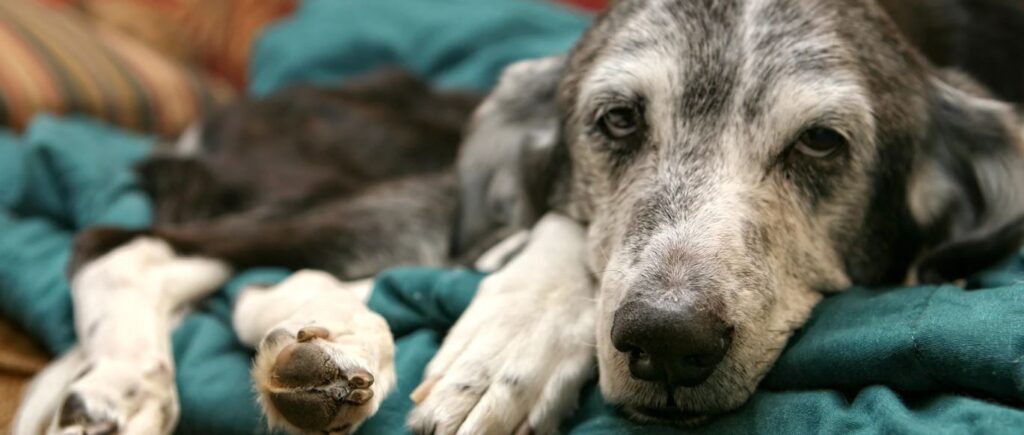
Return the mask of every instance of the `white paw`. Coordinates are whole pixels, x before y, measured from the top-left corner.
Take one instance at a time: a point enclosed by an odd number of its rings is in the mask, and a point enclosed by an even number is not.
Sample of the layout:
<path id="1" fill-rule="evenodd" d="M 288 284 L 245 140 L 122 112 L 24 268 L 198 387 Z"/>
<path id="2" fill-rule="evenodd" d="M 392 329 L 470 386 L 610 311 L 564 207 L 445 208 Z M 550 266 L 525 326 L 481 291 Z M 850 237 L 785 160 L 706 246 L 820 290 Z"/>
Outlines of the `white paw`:
<path id="1" fill-rule="evenodd" d="M 177 256 L 169 244 L 162 240 L 148 237 L 138 237 L 83 266 L 73 277 L 72 286 L 76 320 L 102 318 L 112 313 L 117 314 L 139 310 L 148 311 L 159 310 L 163 313 L 212 291 L 229 278 L 231 269 L 221 261 L 206 258 Z M 144 303 L 144 306 L 134 306 L 130 303 Z M 79 321 L 77 327 L 87 327 Z"/>
<path id="2" fill-rule="evenodd" d="M 92 435 L 105 434 L 139 435 L 148 434 L 167 434 L 173 430 L 178 419 L 179 409 L 172 368 L 169 361 L 133 362 L 101 359 L 95 361 L 70 385 L 58 410 L 51 433 Z"/>
<path id="3" fill-rule="evenodd" d="M 573 286 L 589 286 L 585 277 L 577 282 L 567 281 L 568 287 L 547 287 L 545 282 L 530 281 L 534 274 L 522 274 L 514 266 L 484 280 L 477 296 L 450 332 L 439 352 L 428 366 L 423 383 L 412 393 L 412 400 L 418 404 L 407 421 L 414 432 L 422 434 L 469 434 L 556 433 L 559 422 L 576 406 L 580 388 L 595 372 L 594 331 L 594 304 L 592 300 L 578 297 L 587 291 Z"/>
<path id="4" fill-rule="evenodd" d="M 179 413 L 170 340 L 173 312 L 184 304 L 212 291 L 229 276 L 230 270 L 223 262 L 199 258 L 180 257 L 162 240 L 142 237 L 125 244 L 84 265 L 72 279 L 72 291 L 76 325 L 85 367 L 69 384 L 54 417 L 51 432 L 66 434 L 167 434 L 174 430 Z"/>
<path id="5" fill-rule="evenodd" d="M 395 383 L 393 338 L 384 319 L 369 310 L 357 294 L 328 275 L 318 272 L 302 271 L 270 290 L 246 290 L 250 292 L 265 292 L 248 296 L 250 304 L 280 301 L 279 306 L 287 306 L 289 302 L 303 301 L 292 297 L 302 294 L 309 298 L 266 334 L 259 346 L 252 372 L 261 403 L 270 425 L 298 433 L 348 434 L 355 431 L 361 423 L 374 414 Z M 236 327 L 247 320 L 236 318 Z"/>

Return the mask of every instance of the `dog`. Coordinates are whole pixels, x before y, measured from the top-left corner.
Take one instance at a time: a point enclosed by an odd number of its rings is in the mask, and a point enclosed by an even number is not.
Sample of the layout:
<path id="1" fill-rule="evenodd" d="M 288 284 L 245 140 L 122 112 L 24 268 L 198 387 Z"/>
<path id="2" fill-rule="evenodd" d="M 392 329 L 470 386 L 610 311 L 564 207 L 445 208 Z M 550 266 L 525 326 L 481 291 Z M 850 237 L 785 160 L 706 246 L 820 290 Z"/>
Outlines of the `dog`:
<path id="1" fill-rule="evenodd" d="M 823 294 L 851 286 L 950 281 L 965 277 L 1009 255 L 1024 239 L 1024 202 L 1015 187 L 1024 181 L 1024 142 L 1014 106 L 996 99 L 1020 103 L 1022 55 L 1019 41 L 992 45 L 991 35 L 1018 32 L 1024 11 L 1013 2 L 822 0 L 622 0 L 600 16 L 568 55 L 514 64 L 474 114 L 459 153 L 457 186 L 450 180 L 448 215 L 415 230 L 438 236 L 403 243 L 402 231 L 367 232 L 397 247 L 371 246 L 373 236 L 352 243 L 373 253 L 323 250 L 330 212 L 283 231 L 268 231 L 295 211 L 279 214 L 257 208 L 256 219 L 212 225 L 201 220 L 140 233 L 98 229 L 80 237 L 72 282 L 77 295 L 105 280 L 145 287 L 118 264 L 149 257 L 167 271 L 186 261 L 192 280 L 170 280 L 163 293 L 196 295 L 195 287 L 211 290 L 229 267 L 263 264 L 321 268 L 345 279 L 359 278 L 391 262 L 443 263 L 522 228 L 532 228 L 526 241 L 511 244 L 507 264 L 485 279 L 476 298 L 450 332 L 412 397 L 417 405 L 407 421 L 416 433 L 552 433 L 574 406 L 581 386 L 597 372 L 604 397 L 637 420 L 692 424 L 742 405 Z M 315 272 L 301 272 L 275 289 L 249 289 L 236 309 L 235 325 L 244 341 L 260 348 L 253 372 L 270 422 L 298 432 L 350 433 L 371 413 L 394 381 L 387 328 L 358 306 L 360 289 Z M 82 394 L 70 394 L 55 416 L 59 428 L 126 427 L 145 419 L 137 403 L 103 414 Z M 302 302 L 330 295 L 347 300 L 360 319 L 336 318 L 337 313 L 304 311 Z M 951 29 L 943 44 L 924 37 L 936 28 Z M 163 211 L 155 188 L 158 216 L 174 216 L 189 208 Z M 373 198 L 392 198 L 402 187 L 374 192 Z M 304 203 L 303 196 L 282 195 L 283 204 Z M 305 296 L 292 298 L 285 289 L 311 288 Z M 174 412 L 166 412 L 157 431 L 166 431 Z M 258 172 L 269 185 L 276 182 L 272 169 Z M 204 204 L 233 204 L 232 194 Z M 414 186 L 444 186 L 444 177 Z M 354 350 L 346 340 L 355 340 L 368 350 Z M 313 389 L 310 378 L 331 380 Z M 293 232 L 307 237 L 265 237 Z M 169 369 L 150 369 L 166 379 Z M 990 26 L 982 17 L 1003 17 Z"/>
<path id="2" fill-rule="evenodd" d="M 77 236 L 69 268 L 79 345 L 38 377 L 22 405 L 15 433 L 170 433 L 176 425 L 178 408 L 169 333 L 188 307 L 223 284 L 233 269 L 264 265 L 328 271 L 301 270 L 274 288 L 248 288 L 236 303 L 234 326 L 240 341 L 260 350 L 252 373 L 270 424 L 295 431 L 350 432 L 373 413 L 394 384 L 393 343 L 386 323 L 362 304 L 372 285 L 364 279 L 391 265 L 461 265 L 451 248 L 457 201 L 454 165 L 464 126 L 481 96 L 469 92 L 437 91 L 405 71 L 389 67 L 355 79 L 338 88 L 297 86 L 262 99 L 241 101 L 210 115 L 174 143 L 161 145 L 136 168 L 140 186 L 154 201 L 154 224 L 146 231 L 94 227 Z M 307 373 L 311 361 L 332 357 L 336 358 L 317 376 Z M 327 407 L 318 414 L 308 409 L 310 398 L 320 396 Z M 358 333 L 339 335 L 341 328 Z"/>
<path id="3" fill-rule="evenodd" d="M 533 231 L 549 231 L 548 241 L 534 240 L 502 270 L 489 277 L 428 368 L 409 422 L 416 433 L 551 433 L 576 400 L 580 378 L 594 369 L 587 356 L 596 354 L 602 396 L 639 421 L 693 424 L 741 406 L 823 294 L 858 285 L 947 282 L 963 278 L 1013 253 L 1021 245 L 1024 220 L 1024 151 L 1020 122 L 1011 103 L 1021 103 L 1024 6 L 1013 1 L 723 0 L 622 0 L 597 19 L 568 55 L 514 65 L 479 109 L 474 124 L 514 145 L 517 133 L 535 156 L 548 156 L 543 171 L 523 175 L 541 191 L 540 198 L 518 198 L 528 212 L 544 215 Z M 490 188 L 468 184 L 462 195 L 487 199 Z M 515 164 L 496 158 L 484 172 L 500 173 Z M 488 223 L 460 227 L 468 237 Z"/>

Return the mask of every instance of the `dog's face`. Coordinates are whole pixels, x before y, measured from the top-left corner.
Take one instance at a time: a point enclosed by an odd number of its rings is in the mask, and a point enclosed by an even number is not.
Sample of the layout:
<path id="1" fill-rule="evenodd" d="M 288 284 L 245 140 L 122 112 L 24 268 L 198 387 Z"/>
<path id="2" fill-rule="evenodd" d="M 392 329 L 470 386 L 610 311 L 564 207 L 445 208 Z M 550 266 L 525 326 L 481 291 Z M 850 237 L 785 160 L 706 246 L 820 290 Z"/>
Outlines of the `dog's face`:
<path id="1" fill-rule="evenodd" d="M 956 76 L 941 77 L 903 39 L 879 7 L 868 0 L 622 0 L 596 22 L 562 63 L 557 102 L 562 117 L 561 136 L 567 153 L 568 195 L 560 195 L 554 206 L 588 223 L 591 265 L 600 282 L 597 340 L 601 387 L 606 397 L 642 419 L 685 420 L 733 409 L 745 402 L 824 291 L 838 291 L 852 284 L 899 283 L 914 264 L 927 282 L 961 277 L 1010 253 L 1020 243 L 1022 200 L 1014 187 L 1024 181 L 1024 158 L 1011 108 L 972 93 L 970 83 Z M 515 92 L 499 87 L 496 94 Z"/>

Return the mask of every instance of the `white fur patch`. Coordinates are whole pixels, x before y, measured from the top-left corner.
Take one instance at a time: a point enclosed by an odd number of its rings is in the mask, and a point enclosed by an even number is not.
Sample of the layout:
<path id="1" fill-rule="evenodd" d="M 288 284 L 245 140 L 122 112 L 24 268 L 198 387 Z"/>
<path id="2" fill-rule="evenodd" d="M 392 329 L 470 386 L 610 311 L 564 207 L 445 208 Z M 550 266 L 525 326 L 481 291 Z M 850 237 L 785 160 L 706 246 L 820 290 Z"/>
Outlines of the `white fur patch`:
<path id="1" fill-rule="evenodd" d="M 477 270 L 485 272 L 493 272 L 498 270 L 509 261 L 509 259 L 529 240 L 530 232 L 524 230 L 516 233 L 503 240 L 488 250 L 478 258 L 474 265 Z"/>
<path id="2" fill-rule="evenodd" d="M 411 397 L 418 405 L 410 416 L 409 424 L 415 430 L 440 434 L 514 433 L 518 428 L 529 427 L 536 433 L 555 433 L 560 420 L 574 407 L 581 387 L 594 373 L 594 283 L 585 265 L 585 232 L 579 224 L 564 217 L 549 213 L 536 225 L 524 250 L 504 268 L 484 280 L 475 299 L 450 331 L 441 348 L 428 366 L 422 383 Z"/>
<path id="3" fill-rule="evenodd" d="M 19 427 L 49 427 L 48 433 L 88 433 L 115 428 L 122 434 L 156 434 L 173 432 L 178 416 L 178 405 L 170 340 L 175 311 L 214 290 L 229 277 L 230 269 L 222 262 L 208 259 L 177 257 L 165 242 L 151 238 L 139 238 L 85 265 L 72 279 L 72 293 L 79 346 L 44 372 L 37 383 L 46 387 L 32 388 L 19 411 Z M 77 418 L 65 418 L 67 427 L 59 427 L 63 401 L 74 401 Z"/>
<path id="4" fill-rule="evenodd" d="M 373 285 L 371 280 L 342 283 L 326 272 L 305 270 L 297 272 L 281 283 L 269 289 L 251 288 L 244 290 L 233 313 L 233 322 L 236 332 L 243 343 L 259 348 L 251 371 L 261 406 L 271 427 L 279 427 L 298 434 L 304 431 L 288 421 L 282 412 L 275 407 L 272 395 L 304 390 L 304 387 L 283 386 L 275 382 L 275 369 L 282 352 L 295 345 L 300 331 L 307 327 L 322 328 L 328 336 L 309 341 L 329 357 L 334 366 L 326 371 L 338 370 L 343 373 L 364 372 L 373 376 L 372 396 L 366 403 L 341 405 L 330 427 L 348 427 L 348 433 L 354 432 L 363 421 L 376 413 L 382 401 L 393 388 L 396 381 L 393 338 L 385 320 L 367 308 L 365 302 Z M 323 401 L 328 402 L 338 400 L 325 391 Z"/>

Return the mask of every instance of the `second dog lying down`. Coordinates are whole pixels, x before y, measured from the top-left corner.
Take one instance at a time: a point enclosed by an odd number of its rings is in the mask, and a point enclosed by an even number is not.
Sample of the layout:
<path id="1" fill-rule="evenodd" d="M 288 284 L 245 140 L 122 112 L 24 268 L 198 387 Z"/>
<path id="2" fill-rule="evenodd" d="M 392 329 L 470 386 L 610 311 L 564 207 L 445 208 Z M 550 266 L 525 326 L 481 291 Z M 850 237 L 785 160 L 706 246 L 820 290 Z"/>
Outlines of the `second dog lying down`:
<path id="1" fill-rule="evenodd" d="M 330 272 L 300 272 L 272 289 L 247 289 L 235 308 L 235 329 L 243 343 L 259 348 L 252 373 L 270 424 L 296 431 L 348 433 L 375 411 L 394 382 L 393 343 L 386 323 L 363 305 L 370 283 L 346 284 L 335 279 L 367 278 L 386 267 L 405 264 L 440 265 L 456 263 L 450 243 L 456 211 L 454 164 L 463 126 L 479 98 L 465 93 L 433 91 L 417 79 L 399 70 L 383 70 L 353 81 L 339 89 L 296 87 L 262 100 L 242 102 L 212 116 L 173 146 L 162 146 L 139 167 L 140 183 L 154 200 L 155 224 L 148 232 L 96 227 L 78 236 L 70 269 L 79 346 L 38 378 L 22 406 L 15 433 L 134 433 L 168 433 L 174 429 L 178 411 L 169 338 L 180 311 L 220 286 L 233 269 L 262 265 L 318 269 Z"/>

